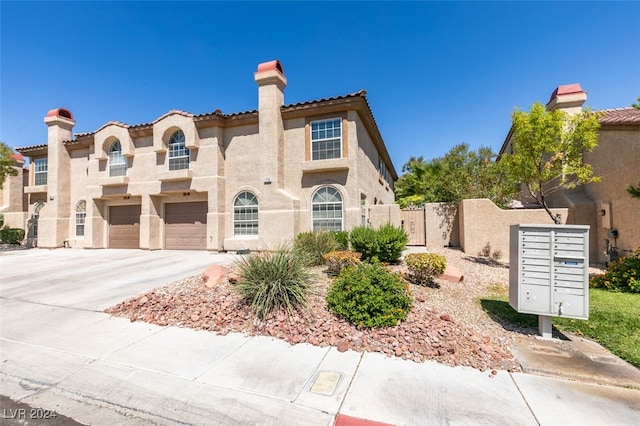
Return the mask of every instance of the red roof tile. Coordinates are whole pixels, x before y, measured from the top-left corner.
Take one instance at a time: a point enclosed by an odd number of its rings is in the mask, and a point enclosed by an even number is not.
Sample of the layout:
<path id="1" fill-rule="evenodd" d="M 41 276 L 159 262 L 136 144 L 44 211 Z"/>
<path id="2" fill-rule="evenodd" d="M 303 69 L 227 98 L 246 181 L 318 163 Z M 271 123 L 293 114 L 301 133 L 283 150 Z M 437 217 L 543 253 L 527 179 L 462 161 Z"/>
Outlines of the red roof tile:
<path id="1" fill-rule="evenodd" d="M 603 115 L 599 118 L 599 122 L 603 125 L 640 125 L 640 110 L 630 107 L 621 108 L 602 110 L 600 111 Z"/>

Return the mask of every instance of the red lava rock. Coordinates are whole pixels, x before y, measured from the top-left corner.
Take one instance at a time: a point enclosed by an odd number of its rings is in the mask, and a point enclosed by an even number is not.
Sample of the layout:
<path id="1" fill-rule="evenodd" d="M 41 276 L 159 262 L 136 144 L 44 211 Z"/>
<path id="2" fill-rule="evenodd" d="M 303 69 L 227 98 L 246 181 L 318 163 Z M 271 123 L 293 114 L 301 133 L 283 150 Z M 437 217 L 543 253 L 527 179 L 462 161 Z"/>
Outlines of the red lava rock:
<path id="1" fill-rule="evenodd" d="M 282 311 L 275 312 L 263 321 L 257 320 L 229 282 L 225 280 L 209 290 L 203 291 L 202 274 L 156 289 L 107 309 L 108 314 L 127 317 L 132 321 L 143 321 L 160 325 L 180 325 L 197 329 L 207 329 L 222 335 L 232 332 L 240 332 L 249 335 L 265 335 L 277 337 L 294 344 L 305 342 L 321 347 L 334 346 L 341 352 L 349 350 L 376 352 L 417 362 L 433 360 L 450 365 L 461 365 L 470 366 L 482 371 L 504 369 L 511 371 L 519 371 L 520 367 L 505 345 L 469 326 L 452 321 L 450 313 L 439 312 L 430 305 L 429 289 L 418 287 L 414 289 L 416 300 L 423 297 L 427 303 L 414 304 L 406 320 L 393 327 L 361 329 L 336 316 L 327 309 L 325 296 L 330 280 L 321 281 L 309 297 L 308 306 L 302 310 L 289 315 Z"/>
<path id="2" fill-rule="evenodd" d="M 341 339 L 341 340 L 337 342 L 337 350 L 340 352 L 346 352 L 349 348 L 349 343 L 348 339 Z"/>

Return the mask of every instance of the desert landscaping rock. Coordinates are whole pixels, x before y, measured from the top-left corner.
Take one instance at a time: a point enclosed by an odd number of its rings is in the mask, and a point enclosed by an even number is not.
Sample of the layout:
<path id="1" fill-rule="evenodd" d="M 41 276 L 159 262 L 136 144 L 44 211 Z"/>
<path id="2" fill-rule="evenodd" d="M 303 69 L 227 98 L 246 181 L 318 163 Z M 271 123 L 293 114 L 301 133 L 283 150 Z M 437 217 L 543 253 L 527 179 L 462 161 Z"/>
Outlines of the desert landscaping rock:
<path id="1" fill-rule="evenodd" d="M 477 298 L 488 294 L 492 285 L 508 282 L 508 268 L 501 264 L 485 265 L 457 250 L 443 248 L 434 251 L 444 255 L 461 270 L 465 277 L 463 282 L 452 283 L 445 280 L 437 280 L 438 286 L 431 287 L 410 285 L 415 300 L 410 313 L 405 321 L 394 327 L 371 329 L 360 329 L 337 317 L 326 307 L 325 294 L 332 280 L 319 268 L 314 269 L 315 278 L 308 304 L 304 309 L 289 316 L 281 312 L 273 313 L 262 321 L 258 321 L 236 293 L 227 278 L 212 288 L 205 287 L 203 274 L 192 276 L 156 289 L 107 309 L 107 313 L 128 318 L 132 321 L 145 321 L 163 326 L 168 325 L 207 330 L 221 334 L 232 332 L 243 332 L 249 335 L 266 335 L 282 339 L 292 344 L 307 343 L 319 346 L 334 346 L 341 352 L 349 350 L 378 352 L 417 362 L 433 360 L 452 366 L 460 365 L 473 367 L 483 371 L 499 369 L 520 372 L 520 366 L 511 351 L 514 335 L 489 318 L 479 305 Z"/>

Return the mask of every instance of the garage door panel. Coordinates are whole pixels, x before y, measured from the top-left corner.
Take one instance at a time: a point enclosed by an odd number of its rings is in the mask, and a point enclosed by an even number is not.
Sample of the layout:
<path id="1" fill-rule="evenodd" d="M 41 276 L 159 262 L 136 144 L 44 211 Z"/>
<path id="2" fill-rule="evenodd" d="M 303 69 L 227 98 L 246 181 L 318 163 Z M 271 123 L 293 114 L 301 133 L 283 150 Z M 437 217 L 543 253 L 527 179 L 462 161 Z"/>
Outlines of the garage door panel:
<path id="1" fill-rule="evenodd" d="M 111 206 L 109 209 L 109 248 L 139 248 L 140 244 L 139 238 L 140 234 L 140 221 L 141 205 L 129 205 L 125 206 Z"/>
<path id="2" fill-rule="evenodd" d="M 206 249 L 207 216 L 208 206 L 206 202 L 197 202 L 193 203 L 169 203 L 165 205 L 165 249 L 173 249 L 202 250 Z"/>

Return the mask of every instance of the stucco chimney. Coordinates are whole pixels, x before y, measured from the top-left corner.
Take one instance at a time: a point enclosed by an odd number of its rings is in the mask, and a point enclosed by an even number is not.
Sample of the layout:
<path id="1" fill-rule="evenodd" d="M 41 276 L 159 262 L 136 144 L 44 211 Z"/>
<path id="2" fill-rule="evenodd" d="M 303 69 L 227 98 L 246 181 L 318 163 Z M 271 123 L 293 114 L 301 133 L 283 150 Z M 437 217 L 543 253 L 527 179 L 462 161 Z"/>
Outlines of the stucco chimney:
<path id="1" fill-rule="evenodd" d="M 277 60 L 259 64 L 254 78 L 258 86 L 259 135 L 262 179 L 277 188 L 282 188 L 284 183 L 284 135 L 283 122 L 281 114 L 281 108 L 284 104 L 284 89 L 287 83 L 281 63 Z"/>
<path id="2" fill-rule="evenodd" d="M 75 121 L 71 112 L 64 108 L 58 108 L 49 111 L 43 121 L 48 127 L 48 148 L 47 197 L 45 207 L 40 211 L 38 242 L 38 247 L 49 248 L 61 247 L 68 232 L 68 218 L 70 214 L 70 158 L 69 153 L 62 142 L 72 140 L 72 131 Z"/>
<path id="3" fill-rule="evenodd" d="M 576 114 L 582 111 L 582 106 L 587 98 L 587 93 L 581 88 L 580 84 L 574 83 L 576 84 L 562 85 L 554 90 L 549 101 L 546 106 L 547 110 L 552 111 L 557 109 L 561 109 L 571 115 Z"/>

